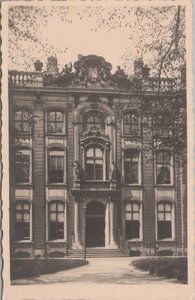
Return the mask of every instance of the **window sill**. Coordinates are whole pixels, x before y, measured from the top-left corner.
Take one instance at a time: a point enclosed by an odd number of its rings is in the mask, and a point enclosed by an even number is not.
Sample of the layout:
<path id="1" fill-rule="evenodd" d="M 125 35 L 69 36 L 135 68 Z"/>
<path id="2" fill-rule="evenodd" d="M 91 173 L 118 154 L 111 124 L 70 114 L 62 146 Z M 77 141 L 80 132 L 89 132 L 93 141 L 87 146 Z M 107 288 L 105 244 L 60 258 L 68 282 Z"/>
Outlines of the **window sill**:
<path id="1" fill-rule="evenodd" d="M 163 239 L 158 239 L 157 242 L 176 242 L 176 240 L 171 238 L 167 238 Z"/>
<path id="2" fill-rule="evenodd" d="M 53 186 L 62 186 L 63 187 L 68 185 L 65 183 L 46 183 L 46 186 L 50 187 Z"/>
<path id="3" fill-rule="evenodd" d="M 47 243 L 52 243 L 50 244 L 54 243 L 52 244 L 57 243 L 63 243 L 68 242 L 64 239 L 58 239 L 56 240 L 47 240 Z"/>
<path id="4" fill-rule="evenodd" d="M 14 183 L 14 186 L 33 186 L 33 184 L 31 183 Z"/>
<path id="5" fill-rule="evenodd" d="M 124 182 L 123 186 L 127 187 L 131 186 L 129 187 L 135 186 L 136 187 L 140 187 L 141 189 L 142 185 L 143 184 L 137 183 L 139 184 L 133 183 L 131 184 L 125 183 Z"/>
<path id="6" fill-rule="evenodd" d="M 45 136 L 49 136 L 56 137 L 54 136 L 63 137 L 64 137 L 68 135 L 65 133 L 46 133 Z"/>
<path id="7" fill-rule="evenodd" d="M 169 187 L 174 188 L 174 184 L 170 183 L 172 184 L 156 184 L 155 187 L 158 188 L 165 187 Z"/>
<path id="8" fill-rule="evenodd" d="M 21 243 L 29 244 L 34 242 L 31 240 L 18 240 L 16 241 L 15 239 L 14 243 L 17 244 L 23 244 Z"/>
<path id="9" fill-rule="evenodd" d="M 124 241 L 129 242 L 143 242 L 143 239 L 135 238 L 133 239 L 127 239 Z"/>

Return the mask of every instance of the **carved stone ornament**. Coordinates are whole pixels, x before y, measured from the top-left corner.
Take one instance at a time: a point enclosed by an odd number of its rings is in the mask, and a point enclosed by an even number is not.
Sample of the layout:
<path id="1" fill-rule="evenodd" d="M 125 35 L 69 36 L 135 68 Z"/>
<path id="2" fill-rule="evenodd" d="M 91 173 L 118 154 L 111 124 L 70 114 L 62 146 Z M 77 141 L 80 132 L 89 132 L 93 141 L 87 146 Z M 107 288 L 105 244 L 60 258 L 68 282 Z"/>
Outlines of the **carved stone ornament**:
<path id="1" fill-rule="evenodd" d="M 78 161 L 75 161 L 73 164 L 73 171 L 74 179 L 76 180 L 80 180 L 82 175 L 82 170 Z"/>

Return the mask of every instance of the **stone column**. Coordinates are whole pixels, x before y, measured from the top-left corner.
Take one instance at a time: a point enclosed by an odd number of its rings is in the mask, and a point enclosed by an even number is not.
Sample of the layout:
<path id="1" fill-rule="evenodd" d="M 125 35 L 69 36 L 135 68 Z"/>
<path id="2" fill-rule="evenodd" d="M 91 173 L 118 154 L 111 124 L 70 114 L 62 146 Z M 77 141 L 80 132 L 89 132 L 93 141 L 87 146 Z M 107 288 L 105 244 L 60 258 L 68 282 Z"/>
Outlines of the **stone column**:
<path id="1" fill-rule="evenodd" d="M 75 199 L 75 203 L 74 205 L 75 207 L 74 212 L 75 210 L 74 223 L 74 233 L 75 237 L 73 238 L 75 238 L 74 245 L 73 247 L 79 249 L 83 248 L 82 247 L 80 243 L 79 234 L 79 205 L 78 200 Z"/>
<path id="2" fill-rule="evenodd" d="M 67 216 L 67 200 L 65 203 L 65 216 L 64 220 L 65 224 L 64 229 L 64 238 L 66 242 L 67 240 L 67 236 L 68 238 L 67 231 L 67 225 L 68 221 Z"/>
<path id="3" fill-rule="evenodd" d="M 112 201 L 110 201 L 110 248 L 117 248 L 116 241 L 115 243 L 114 230 L 114 202 Z"/>
<path id="4" fill-rule="evenodd" d="M 110 204 L 108 201 L 106 205 L 105 218 L 105 247 L 108 248 L 110 244 Z"/>

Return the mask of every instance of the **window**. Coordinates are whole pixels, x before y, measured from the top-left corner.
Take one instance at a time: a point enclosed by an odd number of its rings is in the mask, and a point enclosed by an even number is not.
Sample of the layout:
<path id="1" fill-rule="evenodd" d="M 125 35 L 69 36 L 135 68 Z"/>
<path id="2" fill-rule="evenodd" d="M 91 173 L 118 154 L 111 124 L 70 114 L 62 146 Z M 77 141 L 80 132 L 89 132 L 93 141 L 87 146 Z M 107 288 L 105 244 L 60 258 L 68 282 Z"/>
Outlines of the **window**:
<path id="1" fill-rule="evenodd" d="M 64 204 L 60 202 L 54 202 L 50 204 L 49 205 L 49 240 L 64 239 Z"/>
<path id="2" fill-rule="evenodd" d="M 156 155 L 156 170 L 157 178 L 156 183 L 159 184 L 171 184 L 171 155 L 169 151 L 158 151 Z"/>
<path id="3" fill-rule="evenodd" d="M 17 149 L 15 155 L 15 182 L 18 183 L 29 183 L 30 181 L 30 150 L 28 149 Z"/>
<path id="4" fill-rule="evenodd" d="M 93 110 L 86 113 L 83 118 L 83 131 L 89 131 L 95 129 L 101 132 L 105 130 L 105 118 L 100 111 Z"/>
<path id="5" fill-rule="evenodd" d="M 89 148 L 86 151 L 86 164 L 85 169 L 86 175 L 86 179 L 91 180 L 102 180 L 103 178 L 103 151 L 99 148 L 94 146 Z"/>
<path id="6" fill-rule="evenodd" d="M 157 207 L 157 215 L 158 225 L 157 223 L 158 229 L 158 239 L 172 238 L 172 228 L 171 230 L 172 224 L 171 226 L 172 218 L 172 208 L 171 204 L 167 203 L 159 203 Z"/>
<path id="7" fill-rule="evenodd" d="M 139 151 L 130 149 L 124 151 L 124 167 L 125 183 L 128 184 L 138 184 L 139 182 Z"/>
<path id="8" fill-rule="evenodd" d="M 16 240 L 29 240 L 30 238 L 30 204 L 27 202 L 23 202 L 21 203 L 17 203 L 15 207 L 15 236 Z"/>
<path id="9" fill-rule="evenodd" d="M 30 133 L 31 131 L 31 123 L 30 125 L 31 119 L 30 112 L 28 110 L 22 109 L 24 110 L 19 110 L 15 112 L 15 129 L 17 133 Z"/>
<path id="10" fill-rule="evenodd" d="M 52 149 L 48 151 L 48 182 L 51 183 L 63 183 L 64 181 L 64 151 L 63 151 L 60 149 Z"/>
<path id="11" fill-rule="evenodd" d="M 52 111 L 48 113 L 48 133 L 63 133 L 64 131 L 64 114 L 62 112 L 56 111 Z"/>
<path id="12" fill-rule="evenodd" d="M 125 219 L 125 225 L 126 239 L 129 239 L 140 238 L 140 208 L 139 204 L 135 203 L 128 203 L 126 204 Z"/>
<path id="13" fill-rule="evenodd" d="M 123 134 L 126 135 L 134 135 L 138 133 L 138 118 L 137 114 L 132 112 L 127 112 L 129 113 L 124 113 L 123 116 Z"/>
<path id="14" fill-rule="evenodd" d="M 155 117 L 155 133 L 156 137 L 167 137 L 171 135 L 172 135 L 173 127 L 172 122 L 172 118 L 170 114 L 168 113 L 166 114 L 160 114 Z"/>

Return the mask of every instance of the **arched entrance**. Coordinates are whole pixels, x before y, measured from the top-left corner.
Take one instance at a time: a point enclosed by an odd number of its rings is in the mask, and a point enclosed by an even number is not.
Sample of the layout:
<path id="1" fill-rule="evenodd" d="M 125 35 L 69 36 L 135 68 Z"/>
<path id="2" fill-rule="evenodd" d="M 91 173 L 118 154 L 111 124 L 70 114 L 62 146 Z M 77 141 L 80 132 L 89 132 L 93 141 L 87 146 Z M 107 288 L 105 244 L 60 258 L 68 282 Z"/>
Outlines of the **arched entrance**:
<path id="1" fill-rule="evenodd" d="M 105 245 L 105 207 L 103 204 L 96 201 L 92 201 L 94 202 L 90 202 L 87 206 L 86 217 L 86 246 L 89 247 L 104 247 Z"/>

